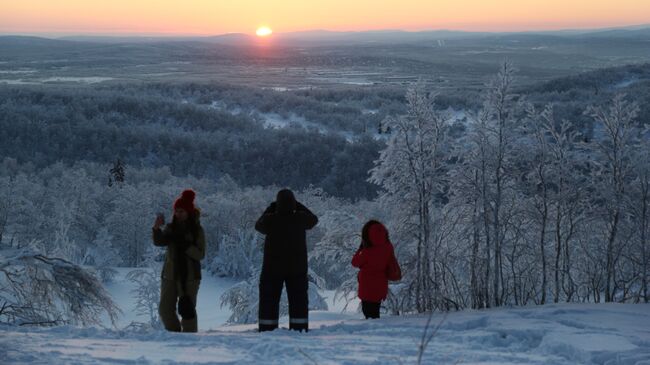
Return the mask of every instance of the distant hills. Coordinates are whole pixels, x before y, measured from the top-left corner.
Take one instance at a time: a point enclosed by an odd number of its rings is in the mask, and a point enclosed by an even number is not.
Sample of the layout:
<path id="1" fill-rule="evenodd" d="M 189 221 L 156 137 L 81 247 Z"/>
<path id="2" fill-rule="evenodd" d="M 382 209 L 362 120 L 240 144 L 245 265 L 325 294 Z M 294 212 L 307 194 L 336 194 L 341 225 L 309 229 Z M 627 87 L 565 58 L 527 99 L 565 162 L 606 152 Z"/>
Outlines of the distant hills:
<path id="1" fill-rule="evenodd" d="M 629 27 L 577 30 L 540 31 L 518 32 L 471 32 L 448 30 L 437 30 L 412 32 L 396 30 L 363 31 L 357 32 L 316 30 L 282 33 L 276 33 L 268 40 L 263 41 L 288 46 L 321 46 L 367 44 L 386 44 L 432 42 L 456 39 L 473 39 L 487 37 L 497 37 L 504 38 L 513 37 L 566 39 L 605 38 L 631 39 L 650 38 L 650 24 Z M 5 46 L 10 45 L 55 45 L 55 40 L 96 43 L 135 43 L 202 42 L 236 46 L 240 45 L 245 46 L 264 42 L 258 37 L 242 33 L 230 33 L 211 36 L 193 36 L 177 37 L 155 36 L 102 36 L 84 35 L 53 38 L 8 35 L 0 37 L 0 43 Z"/>

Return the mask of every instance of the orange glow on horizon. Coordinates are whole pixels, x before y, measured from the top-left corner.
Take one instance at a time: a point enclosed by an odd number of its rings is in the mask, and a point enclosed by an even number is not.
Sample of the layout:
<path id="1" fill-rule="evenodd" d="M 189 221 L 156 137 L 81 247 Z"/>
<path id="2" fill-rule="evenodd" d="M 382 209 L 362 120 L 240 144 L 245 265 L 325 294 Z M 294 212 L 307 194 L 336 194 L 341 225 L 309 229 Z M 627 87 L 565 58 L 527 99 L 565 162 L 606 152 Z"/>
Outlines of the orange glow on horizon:
<path id="1" fill-rule="evenodd" d="M 646 24 L 650 24 L 650 0 L 529 0 L 525 1 L 517 0 L 381 0 L 330 0 L 326 1 L 282 0 L 268 1 L 250 0 L 228 1 L 200 0 L 187 0 L 183 3 L 171 0 L 96 0 L 29 0 L 13 1 L 0 1 L 0 33 L 25 33 L 78 34 L 82 33 L 111 34 L 211 35 L 229 33 L 248 33 L 259 24 L 274 24 L 277 32 L 285 32 L 311 30 L 354 31 L 396 29 L 413 31 L 437 29 L 476 31 L 512 31 L 593 28 Z"/>

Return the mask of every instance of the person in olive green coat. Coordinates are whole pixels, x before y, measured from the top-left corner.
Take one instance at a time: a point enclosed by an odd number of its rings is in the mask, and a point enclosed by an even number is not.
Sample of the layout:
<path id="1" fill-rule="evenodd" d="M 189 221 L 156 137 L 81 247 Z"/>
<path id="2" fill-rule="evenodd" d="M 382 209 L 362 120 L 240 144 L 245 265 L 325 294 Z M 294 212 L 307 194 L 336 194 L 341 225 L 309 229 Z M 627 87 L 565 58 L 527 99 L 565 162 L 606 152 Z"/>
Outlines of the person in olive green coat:
<path id="1" fill-rule="evenodd" d="M 205 257 L 205 237 L 203 229 L 200 224 L 200 211 L 194 207 L 195 192 L 191 190 L 185 190 L 182 194 L 174 203 L 174 215 L 171 223 L 165 225 L 163 215 L 158 215 L 153 227 L 153 241 L 156 246 L 166 246 L 166 252 L 164 265 L 162 271 L 161 289 L 159 309 L 159 315 L 164 326 L 168 331 L 181 332 L 198 332 L 198 322 L 196 314 L 196 301 L 201 278 L 201 268 L 200 261 Z M 180 321 L 176 313 L 178 303 L 178 312 L 182 317 Z"/>

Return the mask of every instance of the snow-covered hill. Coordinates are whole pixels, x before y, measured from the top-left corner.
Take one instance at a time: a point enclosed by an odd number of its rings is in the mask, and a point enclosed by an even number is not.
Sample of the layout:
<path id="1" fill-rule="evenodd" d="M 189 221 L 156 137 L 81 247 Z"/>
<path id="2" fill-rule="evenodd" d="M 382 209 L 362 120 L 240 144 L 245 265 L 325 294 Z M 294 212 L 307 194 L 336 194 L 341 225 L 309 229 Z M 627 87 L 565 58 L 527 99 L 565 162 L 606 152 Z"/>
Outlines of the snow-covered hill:
<path id="1" fill-rule="evenodd" d="M 138 364 L 158 363 L 171 364 L 196 363 L 245 364 L 413 364 L 417 361 L 418 347 L 428 316 L 392 317 L 369 321 L 358 319 L 360 315 L 331 313 L 312 313 L 311 331 L 306 334 L 280 330 L 270 333 L 256 334 L 254 325 L 218 328 L 194 334 L 175 334 L 162 331 L 139 333 L 124 331 L 64 327 L 39 329 L 33 328 L 0 327 L 0 357 L 4 364 L 25 363 L 57 364 L 62 363 L 86 364 L 103 363 Z M 423 364 L 650 364 L 650 305 L 594 304 L 561 304 L 532 307 L 458 312 L 446 315 L 434 314 L 432 325 L 441 324 L 431 343 L 424 351 Z"/>

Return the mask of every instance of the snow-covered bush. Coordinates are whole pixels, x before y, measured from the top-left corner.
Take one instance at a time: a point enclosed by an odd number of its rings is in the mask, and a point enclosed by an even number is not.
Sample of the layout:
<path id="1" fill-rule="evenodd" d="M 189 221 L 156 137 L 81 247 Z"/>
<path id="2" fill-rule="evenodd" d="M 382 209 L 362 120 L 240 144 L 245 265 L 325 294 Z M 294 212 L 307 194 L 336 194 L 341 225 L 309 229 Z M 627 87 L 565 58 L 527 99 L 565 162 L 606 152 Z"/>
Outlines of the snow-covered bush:
<path id="1" fill-rule="evenodd" d="M 239 283 L 233 286 L 221 296 L 221 307 L 228 305 L 232 313 L 227 322 L 230 323 L 256 323 L 258 316 L 259 292 L 259 278 L 252 277 L 247 280 Z"/>
<path id="2" fill-rule="evenodd" d="M 358 212 L 349 212 L 353 209 L 343 209 L 339 208 L 339 210 L 333 209 L 323 212 L 319 218 L 319 228 L 323 233 L 323 235 L 310 252 L 310 267 L 318 271 L 327 282 L 331 286 L 337 287 L 350 278 L 355 277 L 356 273 L 356 269 L 351 266 L 350 261 L 352 257 L 359 245 L 361 228 L 363 226 L 365 217 L 361 217 Z"/>
<path id="3" fill-rule="evenodd" d="M 263 252 L 260 236 L 251 229 L 249 230 L 238 229 L 234 235 L 224 235 L 220 243 L 218 253 L 209 264 L 208 270 L 214 274 L 227 277 L 242 278 L 247 278 L 251 276 L 256 269 L 261 266 Z"/>
<path id="4" fill-rule="evenodd" d="M 62 259 L 48 257 L 26 249 L 21 250 L 11 249 L 3 251 L 0 255 L 0 322 L 21 325 L 54 325 L 65 324 L 82 325 L 101 324 L 101 314 L 105 312 L 114 325 L 120 311 L 100 282 L 95 276 L 81 267 Z"/>
<path id="5" fill-rule="evenodd" d="M 104 284 L 108 284 L 113 282 L 118 272 L 118 271 L 111 267 L 104 266 L 97 269 L 98 274 L 100 279 Z"/>
<path id="6" fill-rule="evenodd" d="M 158 314 L 158 309 L 160 297 L 160 288 L 161 284 L 159 270 L 151 269 L 137 269 L 130 271 L 125 278 L 136 284 L 135 288 L 131 290 L 136 300 L 135 310 L 137 314 L 149 316 L 149 325 L 154 328 L 161 328 L 161 325 Z"/>

